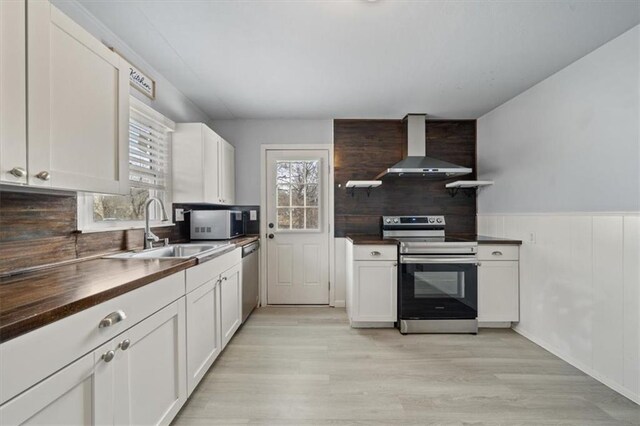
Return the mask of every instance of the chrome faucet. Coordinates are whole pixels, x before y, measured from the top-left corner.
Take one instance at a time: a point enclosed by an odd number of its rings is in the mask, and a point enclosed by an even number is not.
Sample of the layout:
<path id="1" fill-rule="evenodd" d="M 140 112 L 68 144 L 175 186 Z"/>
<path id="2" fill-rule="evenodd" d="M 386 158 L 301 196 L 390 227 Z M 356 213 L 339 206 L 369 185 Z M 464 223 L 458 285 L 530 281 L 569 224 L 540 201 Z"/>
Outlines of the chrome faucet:
<path id="1" fill-rule="evenodd" d="M 159 237 L 152 232 L 150 228 L 149 219 L 149 208 L 152 202 L 156 201 L 160 204 L 162 217 L 162 221 L 167 221 L 168 219 L 164 204 L 162 200 L 156 197 L 150 197 L 145 203 L 145 220 L 144 243 L 144 249 L 153 248 L 153 243 L 159 241 Z"/>

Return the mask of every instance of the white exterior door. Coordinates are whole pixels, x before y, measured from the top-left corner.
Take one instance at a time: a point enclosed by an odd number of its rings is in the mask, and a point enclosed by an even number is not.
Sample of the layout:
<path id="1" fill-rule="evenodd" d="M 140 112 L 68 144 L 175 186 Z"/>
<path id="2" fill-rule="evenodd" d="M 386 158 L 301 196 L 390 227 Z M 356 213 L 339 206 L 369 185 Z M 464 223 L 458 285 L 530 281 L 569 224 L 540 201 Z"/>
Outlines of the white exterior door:
<path id="1" fill-rule="evenodd" d="M 329 304 L 329 221 L 328 214 L 329 150 L 266 150 L 266 176 L 267 262 L 267 304 Z"/>

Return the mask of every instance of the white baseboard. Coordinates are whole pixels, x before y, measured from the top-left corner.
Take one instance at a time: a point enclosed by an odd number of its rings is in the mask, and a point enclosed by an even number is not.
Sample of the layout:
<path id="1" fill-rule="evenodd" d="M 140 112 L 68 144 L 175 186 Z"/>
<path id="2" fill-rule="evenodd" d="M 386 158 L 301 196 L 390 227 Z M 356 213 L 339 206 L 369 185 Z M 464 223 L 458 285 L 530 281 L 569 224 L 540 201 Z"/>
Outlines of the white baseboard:
<path id="1" fill-rule="evenodd" d="M 342 308 L 346 307 L 346 303 L 345 300 L 334 300 L 334 302 L 333 307 L 338 308 Z"/>
<path id="2" fill-rule="evenodd" d="M 478 321 L 478 327 L 481 328 L 511 328 L 512 324 L 511 322 L 507 322 L 485 321 Z"/>
<path id="3" fill-rule="evenodd" d="M 527 339 L 539 346 L 595 379 L 639 405 L 640 405 L 640 395 L 636 394 L 616 383 L 614 383 L 608 379 L 603 377 L 589 367 L 577 361 L 572 357 L 565 354 L 545 341 L 536 337 L 519 327 L 514 327 L 513 330 Z"/>

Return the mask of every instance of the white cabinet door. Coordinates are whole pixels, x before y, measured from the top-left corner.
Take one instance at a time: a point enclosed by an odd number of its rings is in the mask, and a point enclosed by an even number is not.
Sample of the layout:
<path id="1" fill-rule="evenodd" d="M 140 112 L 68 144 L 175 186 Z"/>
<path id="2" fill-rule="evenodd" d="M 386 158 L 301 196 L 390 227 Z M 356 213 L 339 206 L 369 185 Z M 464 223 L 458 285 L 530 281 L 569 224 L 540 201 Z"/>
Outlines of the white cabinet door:
<path id="1" fill-rule="evenodd" d="M 519 269 L 517 261 L 483 261 L 478 269 L 478 321 L 485 322 L 512 322 L 519 321 Z"/>
<path id="2" fill-rule="evenodd" d="M 241 276 L 241 263 L 222 273 L 221 290 L 221 305 L 222 349 L 224 349 L 235 333 L 241 324 L 242 318 L 242 299 Z"/>
<path id="3" fill-rule="evenodd" d="M 1 0 L 0 5 L 0 182 L 23 184 L 27 184 L 26 93 L 26 4 L 24 0 Z"/>
<path id="4" fill-rule="evenodd" d="M 170 423 L 186 400 L 187 394 L 186 378 L 185 301 L 184 296 L 133 327 L 116 338 L 119 347 L 114 360 L 114 424 L 119 425 L 165 425 Z M 128 339 L 129 348 L 123 346 Z"/>
<path id="5" fill-rule="evenodd" d="M 209 128 L 203 125 L 203 172 L 204 202 L 220 204 L 222 202 L 221 189 L 221 179 L 219 171 L 220 165 L 220 152 L 221 138 Z"/>
<path id="6" fill-rule="evenodd" d="M 111 349 L 111 342 L 93 352 L 88 354 L 6 403 L 0 407 L 0 425 L 104 425 L 113 424 L 113 377 L 111 364 L 106 362 L 101 358 L 102 354 Z"/>
<path id="7" fill-rule="evenodd" d="M 27 9 L 28 133 L 29 184 L 56 188 L 107 193 L 127 193 L 129 188 L 128 157 L 129 87 L 127 63 L 47 1 L 29 0 Z"/>
<path id="8" fill-rule="evenodd" d="M 187 352 L 187 380 L 188 394 L 190 395 L 211 366 L 221 351 L 220 306 L 220 280 L 215 278 L 186 295 L 186 304 L 187 326 L 186 332 Z"/>
<path id="9" fill-rule="evenodd" d="M 224 204 L 231 205 L 235 203 L 235 150 L 233 146 L 223 139 L 220 139 L 220 159 L 219 163 L 220 177 L 220 202 Z"/>
<path id="10" fill-rule="evenodd" d="M 352 320 L 363 322 L 395 322 L 397 318 L 397 261 L 354 261 L 352 302 Z"/>

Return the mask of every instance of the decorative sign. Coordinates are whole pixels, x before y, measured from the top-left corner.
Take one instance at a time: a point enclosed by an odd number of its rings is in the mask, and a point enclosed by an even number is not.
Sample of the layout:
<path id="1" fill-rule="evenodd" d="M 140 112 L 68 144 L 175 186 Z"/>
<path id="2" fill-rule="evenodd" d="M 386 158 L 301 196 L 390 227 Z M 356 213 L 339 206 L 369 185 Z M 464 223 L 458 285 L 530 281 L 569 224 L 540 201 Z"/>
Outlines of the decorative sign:
<path id="1" fill-rule="evenodd" d="M 130 85 L 138 90 L 147 96 L 151 99 L 155 99 L 155 81 L 153 80 L 141 71 L 134 66 L 130 64 L 129 67 L 129 75 Z"/>

